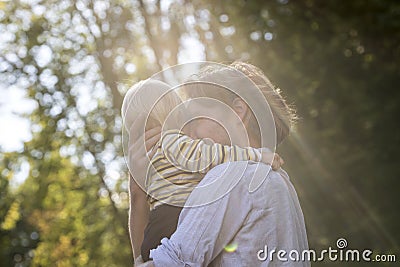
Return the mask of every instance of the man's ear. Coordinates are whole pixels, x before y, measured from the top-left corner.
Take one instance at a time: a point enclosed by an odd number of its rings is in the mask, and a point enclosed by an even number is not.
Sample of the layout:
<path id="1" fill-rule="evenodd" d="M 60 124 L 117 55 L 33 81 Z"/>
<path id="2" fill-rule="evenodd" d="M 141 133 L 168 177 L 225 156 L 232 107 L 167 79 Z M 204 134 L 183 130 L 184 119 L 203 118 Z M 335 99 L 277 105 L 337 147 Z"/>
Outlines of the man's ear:
<path id="1" fill-rule="evenodd" d="M 235 111 L 240 118 L 243 122 L 245 122 L 250 118 L 248 118 L 250 113 L 249 110 L 249 108 L 245 102 L 241 98 L 237 97 L 233 100 L 232 104 L 233 104 L 232 106 Z"/>

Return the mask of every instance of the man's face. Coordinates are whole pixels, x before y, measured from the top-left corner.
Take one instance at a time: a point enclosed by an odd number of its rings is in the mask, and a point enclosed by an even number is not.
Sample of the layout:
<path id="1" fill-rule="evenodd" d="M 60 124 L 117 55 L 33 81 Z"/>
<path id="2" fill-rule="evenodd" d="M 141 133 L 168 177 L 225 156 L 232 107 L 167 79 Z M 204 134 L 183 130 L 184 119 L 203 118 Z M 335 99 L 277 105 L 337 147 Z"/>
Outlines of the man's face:
<path id="1" fill-rule="evenodd" d="M 190 122 L 190 131 L 189 135 L 194 139 L 203 139 L 208 138 L 213 140 L 214 142 L 222 144 L 229 144 L 230 142 L 229 136 L 225 129 L 221 126 L 221 124 L 211 119 L 207 118 L 198 118 Z"/>
<path id="2" fill-rule="evenodd" d="M 230 145 L 233 132 L 237 132 L 233 127 L 238 124 L 238 117 L 234 115 L 234 111 L 230 109 L 225 105 L 220 103 L 219 104 L 211 101 L 190 101 L 187 107 L 187 114 L 189 122 L 183 130 L 191 137 L 195 139 L 211 138 L 214 142 L 226 145 Z"/>

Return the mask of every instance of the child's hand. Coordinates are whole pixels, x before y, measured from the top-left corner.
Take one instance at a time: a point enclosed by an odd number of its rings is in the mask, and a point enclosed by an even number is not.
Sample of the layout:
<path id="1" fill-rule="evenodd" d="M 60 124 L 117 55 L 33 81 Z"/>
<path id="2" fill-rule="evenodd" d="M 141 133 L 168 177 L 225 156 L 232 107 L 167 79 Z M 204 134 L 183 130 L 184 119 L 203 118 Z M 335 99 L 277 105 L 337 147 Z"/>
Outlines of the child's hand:
<path id="1" fill-rule="evenodd" d="M 265 164 L 270 164 L 273 170 L 275 171 L 279 169 L 284 163 L 284 161 L 277 153 L 273 153 L 268 151 L 263 151 L 262 154 L 262 162 L 267 163 Z"/>

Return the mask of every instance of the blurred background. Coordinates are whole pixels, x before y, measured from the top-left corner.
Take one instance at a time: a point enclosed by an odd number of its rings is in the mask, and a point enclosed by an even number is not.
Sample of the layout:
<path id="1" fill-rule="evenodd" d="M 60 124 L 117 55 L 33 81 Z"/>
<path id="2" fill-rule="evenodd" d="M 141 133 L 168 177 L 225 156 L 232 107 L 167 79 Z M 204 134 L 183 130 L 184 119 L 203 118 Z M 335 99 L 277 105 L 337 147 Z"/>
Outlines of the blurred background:
<path id="1" fill-rule="evenodd" d="M 297 108 L 300 119 L 296 130 L 278 150 L 286 162 L 285 167 L 296 187 L 305 217 L 310 247 L 319 250 L 335 247 L 337 238 L 346 238 L 349 248 L 372 249 L 374 253 L 395 254 L 400 258 L 399 207 L 400 165 L 399 161 L 400 73 L 400 1 L 362 0 L 344 1 L 290 0 L 248 1 L 122 0 L 16 0 L 0 2 L 0 266 L 132 266 L 133 262 L 127 227 L 127 170 L 123 159 L 120 110 L 123 97 L 129 86 L 168 66 L 192 61 L 205 60 L 229 63 L 234 60 L 243 60 L 259 66 Z M 312 266 L 358 266 L 375 264 L 335 263 L 325 260 Z"/>

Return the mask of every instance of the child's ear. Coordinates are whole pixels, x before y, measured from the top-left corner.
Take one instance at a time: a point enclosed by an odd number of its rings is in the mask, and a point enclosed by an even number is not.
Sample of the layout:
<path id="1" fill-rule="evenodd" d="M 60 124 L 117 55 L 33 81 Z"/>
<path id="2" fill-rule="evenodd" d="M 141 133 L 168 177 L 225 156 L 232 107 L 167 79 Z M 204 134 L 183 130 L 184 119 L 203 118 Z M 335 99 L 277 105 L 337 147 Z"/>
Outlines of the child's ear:
<path id="1" fill-rule="evenodd" d="M 237 97 L 233 100 L 232 104 L 233 104 L 232 106 L 235 111 L 242 121 L 245 122 L 246 119 L 247 121 L 248 113 L 249 109 L 246 103 L 241 98 Z"/>

